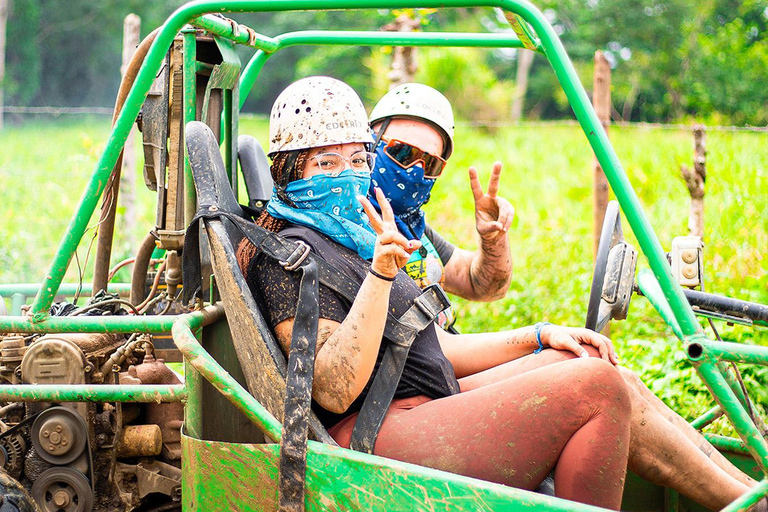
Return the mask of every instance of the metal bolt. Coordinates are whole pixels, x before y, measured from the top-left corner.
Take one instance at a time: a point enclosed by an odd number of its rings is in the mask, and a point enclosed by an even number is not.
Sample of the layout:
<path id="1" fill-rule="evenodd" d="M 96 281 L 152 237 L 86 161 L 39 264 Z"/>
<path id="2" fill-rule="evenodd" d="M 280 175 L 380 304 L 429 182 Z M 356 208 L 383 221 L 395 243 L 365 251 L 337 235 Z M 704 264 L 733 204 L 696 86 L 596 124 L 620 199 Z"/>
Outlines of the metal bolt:
<path id="1" fill-rule="evenodd" d="M 697 252 L 691 249 L 683 251 L 681 256 L 684 262 L 689 264 L 694 262 L 697 258 Z"/>
<path id="2" fill-rule="evenodd" d="M 52 444 L 49 444 L 47 448 L 49 451 L 53 451 L 55 448 L 56 447 Z"/>
<path id="3" fill-rule="evenodd" d="M 696 271 L 695 267 L 688 265 L 683 268 L 683 274 L 685 278 L 690 279 L 694 278 L 696 275 Z"/>
<path id="4" fill-rule="evenodd" d="M 84 369 L 85 372 L 87 373 L 91 371 L 92 369 L 93 368 L 89 365 L 86 365 Z"/>
<path id="5" fill-rule="evenodd" d="M 63 440 L 62 438 L 61 444 L 62 446 L 66 446 L 68 443 L 68 441 L 65 437 Z"/>
<path id="6" fill-rule="evenodd" d="M 55 429 L 56 432 L 60 433 L 62 432 L 62 428 L 61 425 L 57 425 Z"/>
<path id="7" fill-rule="evenodd" d="M 54 494 L 53 499 L 54 504 L 58 507 L 62 508 L 68 506 L 70 502 L 70 498 L 68 493 L 64 490 L 59 490 Z"/>
<path id="8" fill-rule="evenodd" d="M 50 434 L 51 433 L 47 430 L 46 430 L 42 432 L 43 437 L 48 438 Z"/>

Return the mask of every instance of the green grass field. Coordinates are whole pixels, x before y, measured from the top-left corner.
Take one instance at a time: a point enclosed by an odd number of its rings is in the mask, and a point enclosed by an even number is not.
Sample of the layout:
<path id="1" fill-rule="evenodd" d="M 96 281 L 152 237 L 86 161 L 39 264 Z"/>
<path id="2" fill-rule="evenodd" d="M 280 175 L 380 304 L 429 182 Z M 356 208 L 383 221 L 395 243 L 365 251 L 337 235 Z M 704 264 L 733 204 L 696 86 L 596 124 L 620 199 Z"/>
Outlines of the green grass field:
<path id="1" fill-rule="evenodd" d="M 512 285 L 505 299 L 491 304 L 475 304 L 457 299 L 461 332 L 511 328 L 543 320 L 568 325 L 583 325 L 592 270 L 591 236 L 591 150 L 578 126 L 526 125 L 501 128 L 492 134 L 458 125 L 457 146 L 446 173 L 438 181 L 427 209 L 429 222 L 449 240 L 467 249 L 476 247 L 472 201 L 466 170 L 469 165 L 477 166 L 485 186 L 493 161 L 504 162 L 501 192 L 515 207 L 518 223 L 510 233 L 515 268 Z M 109 133 L 109 118 L 62 118 L 7 126 L 0 139 L 0 283 L 38 282 L 42 279 Z M 768 304 L 768 133 L 710 132 L 707 139 L 708 156 L 705 207 L 705 275 L 707 291 Z M 688 193 L 678 174 L 681 163 L 692 164 L 692 135 L 687 131 L 613 126 L 609 135 L 663 247 L 668 250 L 673 237 L 687 234 Z M 686 361 L 680 346 L 645 299 L 635 296 L 627 320 L 610 326 L 623 363 L 640 373 L 653 390 L 689 418 L 711 404 L 708 393 Z M 139 240 L 154 224 L 154 194 L 144 187 L 141 171 L 137 169 L 139 215 L 135 236 Z M 768 344 L 768 331 L 716 324 L 725 339 Z M 752 368 L 745 371 L 748 381 L 758 381 L 755 397 L 768 406 L 767 371 Z M 249 117 L 241 121 L 240 131 L 266 141 L 266 121 Z M 133 254 L 124 229 L 119 228 L 113 262 Z M 93 229 L 80 245 L 80 261 L 84 260 Z M 67 275 L 68 282 L 79 279 L 74 261 Z M 634 244 L 634 238 L 625 223 L 625 234 Z M 637 268 L 647 267 L 647 262 L 641 257 Z M 90 262 L 84 276 L 87 282 L 91 273 Z"/>

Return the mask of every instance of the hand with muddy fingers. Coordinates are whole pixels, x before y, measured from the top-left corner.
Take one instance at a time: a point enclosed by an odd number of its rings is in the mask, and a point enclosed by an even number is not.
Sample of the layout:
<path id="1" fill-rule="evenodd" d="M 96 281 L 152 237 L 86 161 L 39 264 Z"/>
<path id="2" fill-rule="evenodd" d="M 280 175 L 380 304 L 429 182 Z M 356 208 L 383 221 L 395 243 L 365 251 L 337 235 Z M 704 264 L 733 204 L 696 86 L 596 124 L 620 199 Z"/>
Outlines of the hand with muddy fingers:
<path id="1" fill-rule="evenodd" d="M 620 362 L 610 339 L 601 334 L 585 328 L 579 328 L 565 327 L 554 325 L 546 325 L 541 328 L 541 337 L 542 343 L 554 349 L 568 351 L 570 351 L 580 357 L 589 357 L 588 352 L 584 349 L 582 345 L 590 345 L 596 348 L 599 352 L 601 358 L 615 365 Z"/>
<path id="2" fill-rule="evenodd" d="M 483 239 L 492 241 L 507 232 L 514 218 L 514 208 L 505 198 L 497 196 L 499 187 L 502 164 L 498 161 L 494 163 L 487 191 L 485 193 L 479 180 L 477 171 L 475 167 L 469 167 L 470 184 L 475 204 L 476 229 Z"/>
<path id="3" fill-rule="evenodd" d="M 400 233 L 395 222 L 392 208 L 381 190 L 376 187 L 375 192 L 377 200 L 381 208 L 381 217 L 368 199 L 362 196 L 357 197 L 362 205 L 377 236 L 371 268 L 377 273 L 387 277 L 394 277 L 402 266 L 408 261 L 412 253 L 421 247 L 421 242 L 417 240 L 409 240 Z"/>

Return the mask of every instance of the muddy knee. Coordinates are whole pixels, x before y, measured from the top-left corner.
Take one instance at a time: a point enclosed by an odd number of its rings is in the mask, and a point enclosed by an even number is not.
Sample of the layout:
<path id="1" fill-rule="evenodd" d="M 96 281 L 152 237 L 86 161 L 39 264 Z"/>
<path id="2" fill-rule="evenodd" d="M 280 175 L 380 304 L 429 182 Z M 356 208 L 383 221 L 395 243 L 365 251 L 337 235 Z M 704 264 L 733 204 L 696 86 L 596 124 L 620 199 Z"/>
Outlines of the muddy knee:
<path id="1" fill-rule="evenodd" d="M 601 401 L 624 410 L 628 413 L 630 409 L 630 395 L 623 377 L 614 365 L 604 360 L 597 358 L 583 358 L 571 362 L 577 369 L 579 381 L 581 385 L 580 392 L 587 393 L 597 401 Z"/>

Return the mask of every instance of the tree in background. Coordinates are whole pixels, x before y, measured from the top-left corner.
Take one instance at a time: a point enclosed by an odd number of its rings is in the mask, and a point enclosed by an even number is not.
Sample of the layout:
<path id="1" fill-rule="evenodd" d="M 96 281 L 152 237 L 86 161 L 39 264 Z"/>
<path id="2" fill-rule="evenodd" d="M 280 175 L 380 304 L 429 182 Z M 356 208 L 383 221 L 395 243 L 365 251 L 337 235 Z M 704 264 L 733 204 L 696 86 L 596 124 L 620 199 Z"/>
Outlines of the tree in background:
<path id="1" fill-rule="evenodd" d="M 636 121 L 669 122 L 694 118 L 708 123 L 765 125 L 768 121 L 765 80 L 768 75 L 768 0 L 534 0 L 560 35 L 585 85 L 591 83 L 594 50 L 603 50 L 613 66 L 613 118 Z M 5 92 L 7 105 L 112 106 L 119 82 L 120 44 L 123 17 L 131 11 L 141 16 L 145 33 L 162 23 L 183 0 L 151 2 L 140 0 L 25 0 L 13 2 L 8 21 Z M 517 52 L 513 50 L 433 49 L 422 51 L 417 78 L 441 89 L 463 103 L 459 116 L 479 121 L 508 121 L 514 87 Z M 332 46 L 288 48 L 270 58 L 244 109 L 248 111 L 267 112 L 278 92 L 294 79 L 311 74 L 326 74 L 348 81 L 370 105 L 386 91 L 390 49 Z M 266 35 L 313 28 L 376 30 L 396 18 L 390 10 L 360 10 L 356 11 L 266 13 L 232 16 Z M 572 118 L 572 113 L 546 59 L 535 59 L 531 68 L 524 110 L 524 118 Z M 509 25 L 490 8 L 442 9 L 423 17 L 430 23 L 426 30 L 510 31 Z M 252 49 L 240 48 L 244 62 L 254 53 Z"/>

